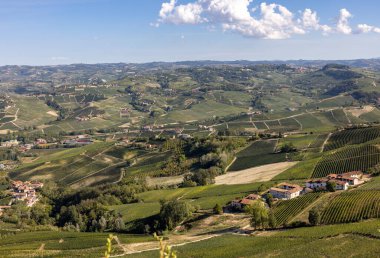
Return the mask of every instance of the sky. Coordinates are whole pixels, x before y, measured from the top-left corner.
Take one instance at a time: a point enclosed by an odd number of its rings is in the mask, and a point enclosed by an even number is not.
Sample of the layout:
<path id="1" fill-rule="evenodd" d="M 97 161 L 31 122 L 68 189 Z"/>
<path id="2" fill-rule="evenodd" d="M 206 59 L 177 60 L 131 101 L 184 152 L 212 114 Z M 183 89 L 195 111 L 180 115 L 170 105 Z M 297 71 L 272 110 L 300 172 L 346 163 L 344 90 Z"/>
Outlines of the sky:
<path id="1" fill-rule="evenodd" d="M 380 17 L 378 13 L 380 6 L 379 0 L 277 0 L 269 1 L 247 0 L 0 0 L 0 65 L 49 65 L 79 63 L 146 62 L 159 61 L 210 60 L 269 60 L 380 58 Z"/>

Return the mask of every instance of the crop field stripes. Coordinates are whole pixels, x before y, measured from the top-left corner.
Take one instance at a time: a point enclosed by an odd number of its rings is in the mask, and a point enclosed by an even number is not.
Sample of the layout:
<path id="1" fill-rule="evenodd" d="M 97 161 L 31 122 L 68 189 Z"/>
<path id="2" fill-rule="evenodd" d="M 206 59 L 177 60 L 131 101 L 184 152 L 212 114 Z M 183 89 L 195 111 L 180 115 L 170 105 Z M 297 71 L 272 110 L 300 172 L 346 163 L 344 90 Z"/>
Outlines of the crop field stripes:
<path id="1" fill-rule="evenodd" d="M 322 213 L 321 219 L 323 224 L 343 223 L 360 221 L 360 220 L 380 217 L 380 190 L 363 190 L 359 189 L 351 191 L 344 192 L 334 198 L 325 208 Z"/>
<path id="2" fill-rule="evenodd" d="M 328 155 L 323 157 L 318 163 L 313 172 L 312 177 L 315 178 L 322 177 L 326 176 L 331 173 L 339 173 L 337 174 L 353 171 L 365 171 L 370 168 L 374 166 L 380 162 L 380 150 L 376 146 L 368 145 L 356 147 L 348 147 L 344 149 Z"/>
<path id="3" fill-rule="evenodd" d="M 329 139 L 325 147 L 324 151 L 327 151 L 339 148 L 344 146 L 348 144 L 359 144 L 371 141 L 376 139 L 380 137 L 380 127 L 372 127 L 368 128 L 352 129 L 340 131 L 333 133 L 331 137 Z"/>
<path id="4" fill-rule="evenodd" d="M 323 193 L 310 193 L 303 196 L 298 197 L 290 200 L 279 201 L 274 207 L 274 215 L 279 225 L 284 225 L 289 222 L 295 217 L 308 207 L 318 199 L 322 194 Z"/>

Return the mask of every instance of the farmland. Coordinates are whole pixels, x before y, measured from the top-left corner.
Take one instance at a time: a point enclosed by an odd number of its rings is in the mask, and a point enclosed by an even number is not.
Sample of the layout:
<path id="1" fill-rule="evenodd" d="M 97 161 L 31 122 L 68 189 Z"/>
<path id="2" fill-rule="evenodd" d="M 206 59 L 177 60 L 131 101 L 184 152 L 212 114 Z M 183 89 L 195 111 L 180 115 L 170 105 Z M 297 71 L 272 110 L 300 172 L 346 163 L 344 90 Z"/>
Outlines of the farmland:
<path id="1" fill-rule="evenodd" d="M 277 140 L 272 140 L 270 141 L 257 141 L 253 143 L 245 149 L 238 153 L 237 154 L 237 158 L 236 160 L 229 169 L 229 171 L 237 171 L 245 169 L 252 167 L 278 162 L 282 162 L 286 160 L 284 154 L 274 154 L 274 151 L 277 145 Z"/>
<path id="2" fill-rule="evenodd" d="M 276 218 L 276 220 L 279 225 L 283 225 L 287 223 L 298 214 L 303 211 L 306 207 L 310 205 L 317 199 L 322 195 L 319 193 L 310 193 L 298 198 L 292 199 L 294 200 L 281 201 L 275 205 L 274 210 L 274 214 Z"/>
<path id="3" fill-rule="evenodd" d="M 361 146 L 349 147 L 345 147 L 332 153 L 328 155 L 324 155 L 320 160 L 316 166 L 313 172 L 312 177 L 318 178 L 326 176 L 332 172 L 330 171 L 334 171 L 334 173 L 343 173 L 351 171 L 366 171 L 380 162 L 380 151 L 377 146 L 369 145 L 363 145 Z"/>
<path id="4" fill-rule="evenodd" d="M 380 225 L 378 220 L 357 223 L 315 227 L 311 230 L 308 228 L 293 229 L 284 231 L 259 234 L 254 236 L 224 235 L 207 240 L 182 246 L 174 247 L 180 257 L 226 257 L 260 257 L 271 254 L 286 257 L 298 257 L 313 256 L 317 253 L 321 255 L 331 255 L 335 257 L 350 256 L 365 256 L 369 257 L 375 252 L 379 252 L 379 242 L 378 238 L 379 234 L 377 229 Z M 154 254 L 151 252 L 146 252 L 139 254 L 135 254 L 134 257 L 150 257 Z M 336 248 L 336 239 L 339 239 L 341 244 L 340 248 Z M 357 247 L 352 249 L 352 245 Z M 231 248 L 232 245 L 237 248 Z"/>
<path id="5" fill-rule="evenodd" d="M 364 219 L 376 218 L 380 217 L 380 191 L 375 190 L 371 191 L 365 190 L 356 190 L 343 193 L 334 198 L 328 205 L 324 210 L 322 214 L 322 222 L 326 224 L 340 223 L 344 223 L 360 221 Z"/>
<path id="6" fill-rule="evenodd" d="M 361 144 L 375 139 L 379 137 L 380 137 L 380 128 L 378 127 L 369 127 L 371 128 L 366 128 L 346 130 L 334 133 L 329 139 L 326 145 L 325 146 L 324 151 L 327 151 L 337 149 L 347 145 L 357 144 Z"/>
<path id="7" fill-rule="evenodd" d="M 380 113 L 378 106 L 380 91 L 374 85 L 380 82 L 380 72 L 365 68 L 314 63 L 303 66 L 275 64 L 254 64 L 237 61 L 234 65 L 199 63 L 108 64 L 49 67 L 0 67 L 0 83 L 8 93 L 0 95 L 0 162 L 4 170 L 0 177 L 0 204 L 9 204 L 18 189 L 10 180 L 39 181 L 45 186 L 36 190 L 37 201 L 29 208 L 21 202 L 1 208 L 2 242 L 0 246 L 0 256 L 22 257 L 26 255 L 50 257 L 97 257 L 102 255 L 108 232 L 117 233 L 123 245 L 115 243 L 114 255 L 124 256 L 127 252 L 157 248 L 149 234 L 162 233 L 178 252 L 178 257 L 255 257 L 268 256 L 301 257 L 369 256 L 378 249 L 380 206 L 379 181 L 380 147 Z M 370 174 L 361 178 L 366 182 L 343 191 L 323 188 L 315 190 L 305 188 L 307 179 L 322 178 L 331 173 L 339 174 L 358 170 Z M 244 207 L 252 202 L 243 198 L 253 193 L 261 196 L 271 209 L 278 225 L 271 226 L 269 220 L 260 224 L 265 230 L 255 230 Z M 301 196 L 288 200 L 265 198 L 269 188 L 285 182 L 300 185 Z M 321 219 L 316 227 L 308 218 L 313 209 L 317 208 Z M 152 257 L 152 253 L 144 252 L 130 257 Z M 178 222 L 169 216 L 181 214 Z M 83 144 L 74 139 L 90 139 Z"/>

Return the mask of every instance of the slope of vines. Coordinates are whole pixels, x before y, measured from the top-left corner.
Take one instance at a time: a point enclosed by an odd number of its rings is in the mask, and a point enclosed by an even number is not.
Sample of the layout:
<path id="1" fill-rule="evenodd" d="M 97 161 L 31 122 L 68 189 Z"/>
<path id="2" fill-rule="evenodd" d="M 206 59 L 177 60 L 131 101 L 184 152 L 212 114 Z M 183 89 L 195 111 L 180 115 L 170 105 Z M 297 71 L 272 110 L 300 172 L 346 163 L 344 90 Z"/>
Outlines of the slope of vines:
<path id="1" fill-rule="evenodd" d="M 324 151 L 327 151 L 337 149 L 347 145 L 354 144 L 359 144 L 367 142 L 375 139 L 379 137 L 380 137 L 380 127 L 372 127 L 368 128 L 351 129 L 340 131 L 333 134 L 332 134 L 324 148 Z"/>
<path id="2" fill-rule="evenodd" d="M 321 193 L 310 193 L 303 196 L 295 198 L 290 200 L 280 201 L 275 205 L 274 210 L 274 215 L 279 226 L 280 225 L 284 225 L 305 209 L 308 206 L 321 196 Z"/>
<path id="3" fill-rule="evenodd" d="M 374 166 L 380 162 L 380 151 L 378 147 L 371 145 L 362 145 L 364 146 L 352 147 L 348 147 L 331 154 L 323 156 L 316 166 L 311 177 L 315 178 L 324 177 L 331 173 L 336 173 L 338 174 L 353 171 L 365 171 Z"/>
<path id="4" fill-rule="evenodd" d="M 375 218 L 380 218 L 380 190 L 374 190 L 373 191 L 367 190 L 356 190 L 342 193 L 332 200 L 325 208 L 322 213 L 322 223 L 326 224 L 341 223 L 354 222 L 359 221 L 364 219 Z"/>

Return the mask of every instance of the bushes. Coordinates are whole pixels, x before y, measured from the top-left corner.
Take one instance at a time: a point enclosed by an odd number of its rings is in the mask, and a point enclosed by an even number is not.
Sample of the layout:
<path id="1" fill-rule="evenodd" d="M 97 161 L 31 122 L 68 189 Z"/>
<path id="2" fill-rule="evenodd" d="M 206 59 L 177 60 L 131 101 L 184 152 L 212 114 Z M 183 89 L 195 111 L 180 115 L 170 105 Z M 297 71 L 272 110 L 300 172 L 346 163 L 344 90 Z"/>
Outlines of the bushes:
<path id="1" fill-rule="evenodd" d="M 159 215 L 160 219 L 161 228 L 171 230 L 177 226 L 180 223 L 191 216 L 194 210 L 193 206 L 192 206 L 186 202 L 177 200 L 171 200 L 173 201 L 161 202 L 161 207 Z"/>

